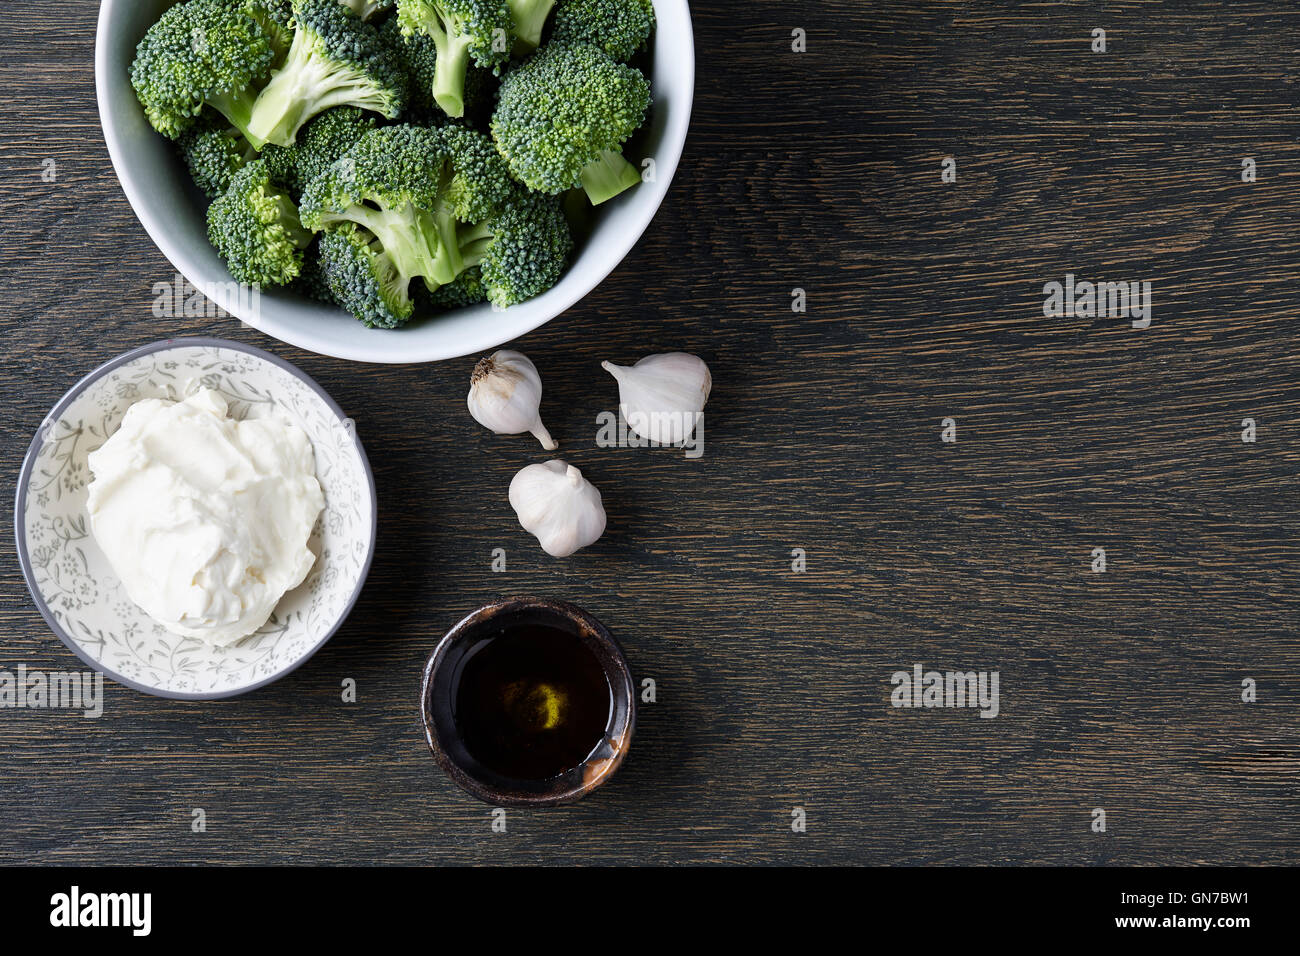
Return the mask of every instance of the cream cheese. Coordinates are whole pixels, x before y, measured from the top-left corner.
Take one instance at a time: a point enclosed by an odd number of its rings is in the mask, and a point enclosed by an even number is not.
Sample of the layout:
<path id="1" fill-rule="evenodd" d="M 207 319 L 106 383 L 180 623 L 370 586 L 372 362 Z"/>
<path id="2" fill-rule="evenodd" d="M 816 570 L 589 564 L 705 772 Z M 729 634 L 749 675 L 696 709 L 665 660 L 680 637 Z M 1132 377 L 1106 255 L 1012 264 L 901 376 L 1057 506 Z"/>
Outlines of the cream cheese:
<path id="1" fill-rule="evenodd" d="M 229 418 L 227 402 L 217 390 L 203 389 L 181 402 L 146 398 L 129 408 L 118 431 L 87 459 L 94 478 L 89 487 L 88 507 L 93 535 L 132 600 L 166 629 L 220 646 L 232 644 L 264 625 L 282 596 L 302 582 L 316 561 L 307 540 L 324 505 L 310 440 L 299 426 L 276 414 L 240 421 Z"/>

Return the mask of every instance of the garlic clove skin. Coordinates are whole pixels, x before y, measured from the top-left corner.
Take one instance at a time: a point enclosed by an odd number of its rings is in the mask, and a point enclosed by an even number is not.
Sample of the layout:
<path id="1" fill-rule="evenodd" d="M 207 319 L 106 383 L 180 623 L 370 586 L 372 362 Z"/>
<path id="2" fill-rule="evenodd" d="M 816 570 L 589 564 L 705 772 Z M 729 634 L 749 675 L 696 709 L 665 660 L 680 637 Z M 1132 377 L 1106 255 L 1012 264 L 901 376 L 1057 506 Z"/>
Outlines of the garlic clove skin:
<path id="1" fill-rule="evenodd" d="M 676 352 L 656 354 L 644 358 L 631 367 L 619 366 L 607 361 L 602 362 L 602 367 L 616 378 L 619 384 L 621 413 L 631 429 L 641 437 L 660 445 L 677 445 L 690 437 L 710 394 L 712 382 L 707 364 L 696 356 L 687 353 Z"/>
<path id="2" fill-rule="evenodd" d="M 528 432 L 536 436 L 546 450 L 556 450 L 558 446 L 541 422 L 539 411 L 542 389 L 540 376 L 534 364 L 524 354 L 510 350 L 499 350 L 477 362 L 473 371 L 467 402 L 468 409 L 475 420 L 495 433 L 512 435 Z"/>
<path id="3" fill-rule="evenodd" d="M 584 478 L 579 469 L 559 459 L 527 466 L 514 475 L 509 490 L 509 500 L 523 528 L 536 537 L 544 550 L 553 557 L 566 557 L 598 540 L 606 528 L 606 517 L 600 492 Z"/>

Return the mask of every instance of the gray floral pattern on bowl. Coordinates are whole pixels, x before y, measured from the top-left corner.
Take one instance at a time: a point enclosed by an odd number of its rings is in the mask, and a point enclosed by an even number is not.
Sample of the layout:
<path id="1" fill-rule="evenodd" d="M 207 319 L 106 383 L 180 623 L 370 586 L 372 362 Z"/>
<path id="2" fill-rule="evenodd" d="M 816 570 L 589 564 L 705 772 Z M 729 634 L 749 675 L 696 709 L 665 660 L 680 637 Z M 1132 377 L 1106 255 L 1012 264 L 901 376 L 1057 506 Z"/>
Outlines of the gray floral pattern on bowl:
<path id="1" fill-rule="evenodd" d="M 180 339 L 143 347 L 103 366 L 74 387 L 43 423 L 24 464 L 15 508 L 19 556 L 34 599 L 54 631 L 82 659 L 115 680 L 150 693 L 179 698 L 217 698 L 243 693 L 284 675 L 311 656 L 337 630 L 361 591 L 373 551 L 376 525 L 374 482 L 353 424 L 316 384 L 288 363 L 256 348 L 216 339 Z M 86 457 L 108 440 L 131 405 L 145 397 L 177 400 L 202 387 L 216 389 L 228 399 L 231 415 L 240 419 L 274 406 L 304 429 L 311 440 L 326 504 L 308 545 L 319 557 L 302 585 L 285 595 L 265 626 L 229 648 L 216 648 L 198 639 L 176 635 L 157 624 L 129 599 L 91 534 L 86 509 L 87 487 L 91 479 Z"/>

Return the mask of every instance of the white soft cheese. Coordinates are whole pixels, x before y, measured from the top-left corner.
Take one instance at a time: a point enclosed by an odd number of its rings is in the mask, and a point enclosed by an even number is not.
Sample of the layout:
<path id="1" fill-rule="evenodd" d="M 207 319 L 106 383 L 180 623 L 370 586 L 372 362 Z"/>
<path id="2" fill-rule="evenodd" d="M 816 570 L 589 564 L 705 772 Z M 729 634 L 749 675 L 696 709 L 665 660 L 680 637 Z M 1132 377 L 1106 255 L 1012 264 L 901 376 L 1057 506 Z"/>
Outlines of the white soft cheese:
<path id="1" fill-rule="evenodd" d="M 93 476 L 87 503 L 93 534 L 132 600 L 168 630 L 224 647 L 262 627 L 285 592 L 301 584 L 316 560 L 306 543 L 324 503 L 309 438 L 299 426 L 276 416 L 237 421 L 229 417 L 226 400 L 215 390 L 203 389 L 180 403 L 148 398 L 130 406 L 118 431 L 88 459 Z"/>

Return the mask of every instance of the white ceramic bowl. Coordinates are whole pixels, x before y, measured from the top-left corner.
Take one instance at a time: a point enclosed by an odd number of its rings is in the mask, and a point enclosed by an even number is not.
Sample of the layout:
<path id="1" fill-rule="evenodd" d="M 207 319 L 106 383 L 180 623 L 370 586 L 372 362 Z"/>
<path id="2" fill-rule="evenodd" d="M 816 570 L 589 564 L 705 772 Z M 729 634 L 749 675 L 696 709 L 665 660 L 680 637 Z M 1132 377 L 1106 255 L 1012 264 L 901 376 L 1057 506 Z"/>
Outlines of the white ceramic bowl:
<path id="1" fill-rule="evenodd" d="M 20 475 L 15 508 L 16 538 L 20 563 L 34 601 L 51 628 L 84 662 L 122 684 L 167 698 L 202 699 L 234 696 L 272 682 L 303 663 L 335 633 L 360 594 L 373 554 L 377 523 L 374 481 L 351 421 L 315 382 L 285 361 L 253 347 L 217 339 L 191 338 L 154 343 L 114 359 L 79 381 L 52 410 L 30 447 Z M 143 398 L 180 398 L 200 387 L 218 388 L 229 401 L 232 416 L 243 418 L 255 406 L 274 405 L 303 428 L 311 440 L 326 506 L 308 544 L 319 559 L 301 586 L 283 596 L 268 624 L 228 649 L 169 633 L 131 602 L 90 532 L 86 504 L 89 471 L 86 458 L 115 432 L 130 405 Z"/>
<path id="2" fill-rule="evenodd" d="M 658 23 L 653 41 L 651 78 L 653 101 L 645 128 L 634 137 L 635 155 L 654 158 L 656 176 L 599 207 L 594 234 L 576 251 L 572 264 L 557 285 L 543 295 L 498 313 L 486 305 L 464 309 L 399 330 L 369 330 L 344 312 L 283 291 L 266 290 L 255 311 L 232 290 L 230 274 L 206 238 L 205 210 L 171 144 L 150 128 L 131 86 L 128 72 L 141 36 L 175 0 L 103 0 L 99 17 L 95 68 L 101 121 L 112 162 L 130 204 L 155 244 L 189 282 L 207 292 L 222 308 L 256 328 L 287 343 L 322 354 L 363 362 L 402 363 L 433 361 L 488 351 L 550 321 L 594 289 L 627 255 L 647 227 L 666 194 L 685 144 L 694 90 L 693 34 L 687 0 L 654 0 Z"/>

